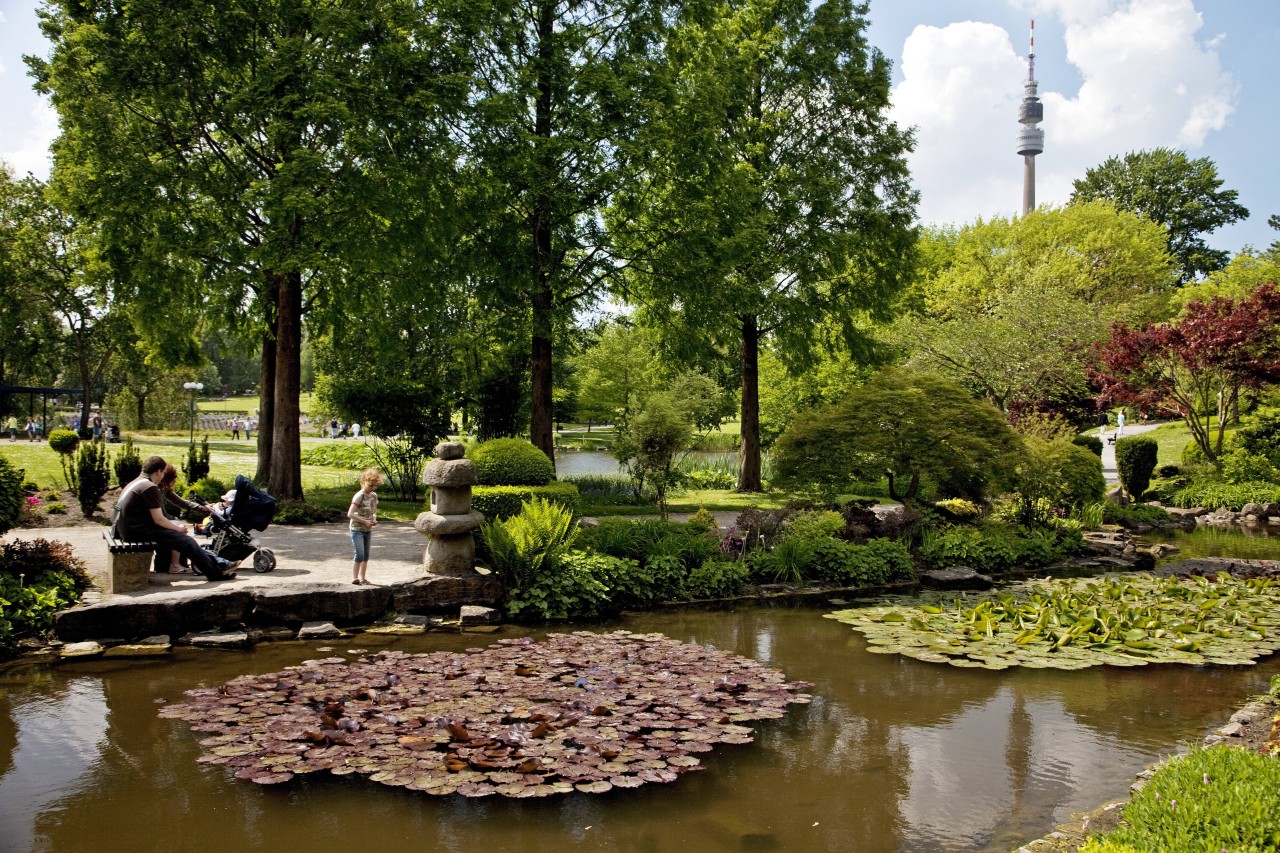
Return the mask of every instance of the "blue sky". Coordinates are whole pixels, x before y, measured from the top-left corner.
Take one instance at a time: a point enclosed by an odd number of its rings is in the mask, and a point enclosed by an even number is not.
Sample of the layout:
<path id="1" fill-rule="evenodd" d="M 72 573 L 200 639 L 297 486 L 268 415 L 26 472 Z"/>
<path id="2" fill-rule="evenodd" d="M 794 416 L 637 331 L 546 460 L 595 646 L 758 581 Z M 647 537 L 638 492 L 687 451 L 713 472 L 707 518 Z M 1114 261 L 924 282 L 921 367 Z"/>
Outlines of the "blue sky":
<path id="1" fill-rule="evenodd" d="M 1280 212 L 1280 168 L 1274 159 L 1280 122 L 1280 0 L 870 0 L 871 41 L 894 62 L 894 111 L 899 122 L 917 127 L 918 145 L 911 162 L 925 223 L 960 223 L 1018 212 L 1021 201 L 1022 160 L 1014 151 L 1017 109 L 1025 76 L 1029 18 L 1036 19 L 1036 73 L 1045 107 L 1045 152 L 1037 158 L 1037 202 L 1063 204 L 1070 194 L 1071 181 L 1110 156 L 1163 146 L 1214 159 L 1226 187 L 1238 190 L 1251 218 L 1216 232 L 1209 241 L 1219 248 L 1265 247 L 1280 236 L 1266 225 L 1267 216 Z M 48 176 L 48 144 L 58 130 L 51 110 L 31 90 L 21 55 L 47 53 L 30 0 L 0 0 L 0 157 L 18 172 Z"/>

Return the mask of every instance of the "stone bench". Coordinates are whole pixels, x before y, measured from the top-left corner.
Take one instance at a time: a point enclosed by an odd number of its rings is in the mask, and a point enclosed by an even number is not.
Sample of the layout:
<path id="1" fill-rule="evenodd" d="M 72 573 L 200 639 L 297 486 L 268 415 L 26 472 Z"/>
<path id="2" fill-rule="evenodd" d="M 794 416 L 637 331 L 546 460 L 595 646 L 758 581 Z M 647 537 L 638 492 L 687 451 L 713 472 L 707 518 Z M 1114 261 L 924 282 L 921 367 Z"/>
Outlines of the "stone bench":
<path id="1" fill-rule="evenodd" d="M 112 537 L 111 530 L 103 531 L 103 537 L 108 547 L 107 573 L 103 592 L 108 594 L 143 590 L 148 587 L 153 552 L 157 549 L 157 542 L 128 542 Z"/>

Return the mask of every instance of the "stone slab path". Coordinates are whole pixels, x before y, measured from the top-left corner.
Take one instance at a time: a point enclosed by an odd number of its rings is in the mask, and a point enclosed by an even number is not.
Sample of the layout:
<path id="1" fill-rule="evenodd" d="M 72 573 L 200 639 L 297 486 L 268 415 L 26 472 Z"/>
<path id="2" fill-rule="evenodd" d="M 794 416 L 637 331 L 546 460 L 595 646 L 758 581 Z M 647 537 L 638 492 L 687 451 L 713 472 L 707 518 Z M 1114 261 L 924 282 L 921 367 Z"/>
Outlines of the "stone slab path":
<path id="1" fill-rule="evenodd" d="M 151 594 L 184 590 L 195 592 L 236 589 L 288 589 L 296 591 L 316 583 L 329 587 L 335 584 L 351 585 L 352 547 L 345 522 L 304 526 L 273 526 L 257 534 L 262 546 L 274 550 L 278 568 L 268 573 L 255 573 L 249 560 L 244 561 L 236 578 L 222 581 L 209 581 L 198 575 L 173 575 L 152 573 L 148 590 L 112 595 L 112 599 L 125 597 L 140 598 Z M 371 585 L 397 585 L 425 577 L 422 567 L 426 538 L 406 522 L 381 522 L 373 533 L 368 577 Z M 16 529 L 7 534 L 8 538 L 26 540 L 43 539 L 68 543 L 97 581 L 106 576 L 107 548 L 102 536 L 105 527 L 94 522 L 75 526 Z M 198 541 L 207 545 L 208 538 L 196 536 Z"/>

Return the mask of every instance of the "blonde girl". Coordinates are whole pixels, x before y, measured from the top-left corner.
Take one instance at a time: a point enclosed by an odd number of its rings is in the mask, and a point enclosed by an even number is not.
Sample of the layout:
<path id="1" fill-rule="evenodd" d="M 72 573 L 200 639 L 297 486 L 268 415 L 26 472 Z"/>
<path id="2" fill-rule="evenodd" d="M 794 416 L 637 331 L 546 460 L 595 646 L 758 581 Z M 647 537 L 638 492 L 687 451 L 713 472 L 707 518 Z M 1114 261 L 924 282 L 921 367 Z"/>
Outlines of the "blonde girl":
<path id="1" fill-rule="evenodd" d="M 353 497 L 348 510 L 349 529 L 353 545 L 353 584 L 360 585 L 368 583 L 366 576 L 372 530 L 378 523 L 376 516 L 378 500 L 376 490 L 384 481 L 378 469 L 370 468 L 362 472 L 360 479 L 361 488 Z"/>

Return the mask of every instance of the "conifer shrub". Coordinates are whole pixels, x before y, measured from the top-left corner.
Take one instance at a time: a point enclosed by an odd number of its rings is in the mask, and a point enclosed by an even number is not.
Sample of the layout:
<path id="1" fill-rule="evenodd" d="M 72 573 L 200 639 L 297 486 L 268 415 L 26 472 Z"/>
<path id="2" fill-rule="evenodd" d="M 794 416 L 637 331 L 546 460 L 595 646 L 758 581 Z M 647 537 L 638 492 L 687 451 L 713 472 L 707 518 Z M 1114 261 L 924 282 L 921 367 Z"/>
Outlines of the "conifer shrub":
<path id="1" fill-rule="evenodd" d="M 99 503 L 110 487 L 110 477 L 109 454 L 102 441 L 82 441 L 78 447 L 75 460 L 75 489 L 79 505 L 84 516 L 89 517 L 95 513 Z"/>
<path id="2" fill-rule="evenodd" d="M 126 437 L 120 452 L 113 463 L 113 467 L 117 484 L 122 488 L 140 476 L 142 467 L 142 461 L 130 435 Z"/>
<path id="3" fill-rule="evenodd" d="M 22 482 L 22 472 L 14 468 L 7 458 L 0 457 L 0 534 L 4 534 L 18 525 L 21 517 L 26 495 Z"/>
<path id="4" fill-rule="evenodd" d="M 48 437 L 48 444 L 51 449 L 64 456 L 70 455 L 73 452 L 80 441 L 80 437 L 73 431 L 64 429 L 59 429 L 51 431 Z"/>
<path id="5" fill-rule="evenodd" d="M 1126 492 L 1135 500 L 1140 500 L 1150 482 L 1152 474 L 1157 464 L 1158 444 L 1156 440 L 1146 436 L 1135 436 L 1119 439 L 1116 444 L 1116 459 L 1120 481 Z"/>

